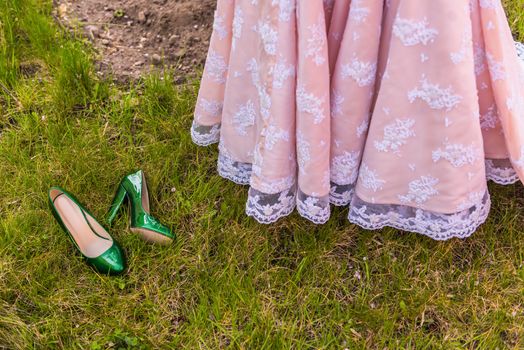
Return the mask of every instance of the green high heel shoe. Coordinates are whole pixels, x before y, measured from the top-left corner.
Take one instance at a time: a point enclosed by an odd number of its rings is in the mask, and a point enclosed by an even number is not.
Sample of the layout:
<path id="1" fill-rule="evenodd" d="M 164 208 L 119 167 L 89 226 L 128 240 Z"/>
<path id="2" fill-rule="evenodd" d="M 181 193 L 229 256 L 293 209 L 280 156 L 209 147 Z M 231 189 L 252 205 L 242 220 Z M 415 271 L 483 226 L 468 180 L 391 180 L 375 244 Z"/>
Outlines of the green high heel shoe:
<path id="1" fill-rule="evenodd" d="M 125 176 L 118 188 L 114 199 L 108 214 L 108 223 L 111 225 L 125 199 L 129 200 L 131 209 L 130 222 L 131 231 L 140 235 L 144 240 L 155 243 L 168 244 L 172 242 L 175 236 L 171 230 L 156 220 L 150 213 L 149 196 L 145 176 L 141 169 L 135 173 Z"/>
<path id="2" fill-rule="evenodd" d="M 126 268 L 125 256 L 120 246 L 100 224 L 96 220 L 90 212 L 82 206 L 74 196 L 63 189 L 59 187 L 52 187 L 49 191 L 48 196 L 49 202 L 53 215 L 61 226 L 71 239 L 76 247 L 81 252 L 87 263 L 102 274 L 115 275 L 121 274 Z"/>

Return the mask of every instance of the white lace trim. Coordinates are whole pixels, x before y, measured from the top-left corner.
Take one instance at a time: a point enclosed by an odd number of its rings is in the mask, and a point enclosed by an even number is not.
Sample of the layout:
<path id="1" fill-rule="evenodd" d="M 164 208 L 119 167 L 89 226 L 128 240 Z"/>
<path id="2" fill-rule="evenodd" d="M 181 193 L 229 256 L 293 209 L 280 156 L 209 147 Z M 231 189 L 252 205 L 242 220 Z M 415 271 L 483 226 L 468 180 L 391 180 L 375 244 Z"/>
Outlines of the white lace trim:
<path id="1" fill-rule="evenodd" d="M 217 164 L 218 170 L 219 175 L 234 182 L 235 183 L 241 185 L 249 185 L 251 177 L 252 171 L 252 164 L 248 163 L 244 163 L 236 161 L 231 157 L 224 147 L 220 143 L 219 148 L 219 155 Z"/>
<path id="2" fill-rule="evenodd" d="M 490 198 L 488 192 L 476 194 L 465 205 L 457 207 L 459 211 L 453 214 L 442 214 L 420 209 L 407 205 L 389 205 L 368 203 L 356 196 L 354 190 L 355 184 L 339 185 L 331 182 L 331 190 L 329 196 L 323 197 L 315 197 L 306 195 L 294 184 L 289 188 L 276 193 L 265 193 L 250 186 L 246 208 L 246 214 L 262 224 L 269 224 L 289 215 L 296 209 L 300 215 L 316 224 L 324 224 L 330 219 L 330 203 L 339 206 L 350 206 L 350 211 L 348 217 L 349 221 L 365 229 L 376 230 L 389 226 L 401 230 L 419 233 L 437 240 L 445 240 L 456 237 L 465 238 L 471 235 L 486 220 L 490 207 Z M 235 161 L 223 146 L 219 145 L 218 171 L 221 176 L 241 185 L 249 185 L 253 171 L 252 164 Z M 509 160 L 486 160 L 486 166 L 488 178 L 502 184 L 510 184 L 519 180 L 513 169 L 505 167 Z"/>
<path id="3" fill-rule="evenodd" d="M 295 188 L 275 194 L 265 194 L 252 188 L 250 188 L 248 195 L 248 200 L 246 204 L 246 214 L 252 217 L 260 223 L 264 224 L 268 224 L 276 222 L 281 218 L 290 215 L 296 207 L 296 193 Z"/>
<path id="4" fill-rule="evenodd" d="M 355 183 L 353 183 L 344 185 L 340 185 L 332 182 L 330 192 L 330 201 L 333 205 L 338 206 L 345 206 L 349 205 L 354 194 Z"/>
<path id="5" fill-rule="evenodd" d="M 437 213 L 402 205 L 392 205 L 374 204 L 366 202 L 355 195 L 352 201 L 348 217 L 351 222 L 369 230 L 376 230 L 381 229 L 387 226 L 406 231 L 415 232 L 429 237 L 436 240 L 447 240 L 453 238 L 464 238 L 468 237 L 476 231 L 479 226 L 485 222 L 489 213 L 491 203 L 489 193 L 486 191 L 481 201 L 470 208 L 453 214 L 443 214 Z"/>
<path id="6" fill-rule="evenodd" d="M 261 223 L 266 224 L 275 222 L 281 218 L 289 215 L 297 208 L 298 213 L 305 218 L 317 224 L 322 224 L 328 221 L 330 217 L 330 206 L 329 197 L 319 197 L 309 196 L 298 190 L 294 181 L 290 181 L 286 178 L 284 182 L 292 184 L 282 191 L 274 193 L 263 192 L 252 187 L 250 187 L 248 195 L 248 200 L 246 204 L 246 213 Z M 247 163 L 236 161 L 220 143 L 219 147 L 218 168 L 219 175 L 240 185 L 249 185 L 253 171 L 253 167 L 251 163 Z"/>
<path id="7" fill-rule="evenodd" d="M 508 159 L 497 160 L 487 159 L 485 161 L 486 171 L 486 175 L 487 179 L 501 185 L 510 185 L 519 182 L 519 177 Z"/>
<path id="8" fill-rule="evenodd" d="M 297 209 L 300 215 L 316 224 L 324 224 L 329 220 L 330 216 L 330 205 L 329 196 L 321 197 L 317 197 L 309 196 L 299 191 L 297 198 Z"/>
<path id="9" fill-rule="evenodd" d="M 198 145 L 203 146 L 208 146 L 215 143 L 218 143 L 220 138 L 220 124 L 209 126 L 200 125 L 194 121 L 191 128 L 191 137 L 193 142 Z"/>

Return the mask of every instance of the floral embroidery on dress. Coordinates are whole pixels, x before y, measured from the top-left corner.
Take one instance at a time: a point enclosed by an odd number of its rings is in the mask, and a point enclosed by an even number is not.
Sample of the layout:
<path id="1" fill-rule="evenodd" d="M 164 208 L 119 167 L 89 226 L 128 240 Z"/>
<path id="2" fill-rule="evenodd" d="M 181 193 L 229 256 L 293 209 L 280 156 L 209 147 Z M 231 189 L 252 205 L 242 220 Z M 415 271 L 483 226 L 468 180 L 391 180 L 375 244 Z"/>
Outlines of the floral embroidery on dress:
<path id="1" fill-rule="evenodd" d="M 411 203 L 417 205 L 421 205 L 428 201 L 430 198 L 435 196 L 439 194 L 438 190 L 434 187 L 439 183 L 439 180 L 433 177 L 428 175 L 429 176 L 422 176 L 418 179 L 411 182 L 408 184 L 409 189 L 407 194 L 398 196 L 399 200 L 403 203 Z"/>
<path id="2" fill-rule="evenodd" d="M 268 127 L 263 129 L 261 135 L 265 137 L 265 148 L 268 150 L 272 150 L 274 146 L 275 145 L 280 141 L 289 141 L 289 132 L 280 128 L 279 128 L 274 125 L 269 125 Z"/>
<path id="3" fill-rule="evenodd" d="M 257 62 L 254 58 L 249 61 L 247 69 L 251 73 L 252 79 L 252 83 L 256 88 L 258 93 L 260 106 L 260 114 L 264 119 L 268 119 L 270 116 L 271 104 L 272 106 L 271 98 L 267 91 L 265 87 L 262 83 L 260 77 L 260 72 L 259 67 Z"/>
<path id="4" fill-rule="evenodd" d="M 342 113 L 342 106 L 345 100 L 345 99 L 342 94 L 335 89 L 332 90 L 331 100 L 331 104 L 330 108 L 331 112 L 331 117 L 335 117 L 341 115 Z"/>
<path id="5" fill-rule="evenodd" d="M 276 55 L 277 51 L 278 33 L 271 25 L 269 21 L 259 21 L 256 29 L 259 34 L 264 47 L 265 52 L 269 55 Z"/>
<path id="6" fill-rule="evenodd" d="M 272 0 L 272 4 L 273 6 L 278 5 L 280 9 L 279 16 L 279 20 L 285 22 L 287 22 L 291 20 L 292 15 L 295 11 L 295 0 Z"/>
<path id="7" fill-rule="evenodd" d="M 354 21 L 359 24 L 365 22 L 367 18 L 370 14 L 370 9 L 365 7 L 362 7 L 363 0 L 353 0 L 351 4 L 351 6 L 349 16 L 350 20 Z"/>
<path id="8" fill-rule="evenodd" d="M 220 84 L 224 84 L 226 81 L 226 77 L 225 77 L 228 67 L 223 56 L 222 56 L 215 51 L 210 48 L 208 55 L 205 72 L 206 76 L 213 81 Z"/>
<path id="9" fill-rule="evenodd" d="M 460 144 L 452 144 L 446 142 L 443 147 L 436 150 L 432 152 L 432 158 L 435 163 L 442 159 L 447 160 L 453 167 L 457 168 L 462 167 L 466 165 L 472 165 L 476 162 L 481 159 L 481 150 L 477 147 L 473 145 L 467 146 Z"/>
<path id="10" fill-rule="evenodd" d="M 208 114 L 213 117 L 220 117 L 222 113 L 223 107 L 223 103 L 218 101 L 213 100 L 209 100 L 201 97 L 200 99 L 199 97 L 197 104 L 202 110 Z"/>
<path id="11" fill-rule="evenodd" d="M 320 16 L 316 24 L 309 26 L 310 36 L 307 40 L 307 47 L 305 51 L 305 57 L 312 57 L 313 61 L 317 66 L 321 66 L 326 62 L 326 58 L 323 53 L 326 45 L 325 24 L 323 18 Z"/>
<path id="12" fill-rule="evenodd" d="M 463 35 L 463 36 L 460 49 L 458 52 L 452 52 L 450 53 L 450 57 L 451 61 L 455 64 L 459 64 L 465 61 L 467 57 L 471 50 L 472 40 L 472 34 L 471 27 L 467 26 Z"/>
<path id="13" fill-rule="evenodd" d="M 219 0 L 209 51 L 190 135 L 197 144 L 206 145 L 219 142 L 218 169 L 220 175 L 240 184 L 250 185 L 245 212 L 260 222 L 269 223 L 289 214 L 296 208 L 300 214 L 315 223 L 328 221 L 331 204 L 349 206 L 349 220 L 365 228 L 376 229 L 387 226 L 421 233 L 438 240 L 469 236 L 488 216 L 490 201 L 483 177 L 504 184 L 517 182 L 524 171 L 524 142 L 518 130 L 524 110 L 524 100 L 521 92 L 524 81 L 524 64 L 516 59 L 500 0 L 466 0 L 461 4 L 443 1 L 434 6 L 415 0 L 340 0 L 296 0 Z M 518 54 L 524 58 L 524 46 L 516 44 Z M 371 124 L 374 132 L 367 133 Z"/>
<path id="14" fill-rule="evenodd" d="M 284 59 L 280 59 L 272 68 L 271 72 L 273 76 L 273 88 L 283 88 L 285 82 L 296 75 L 296 70 L 295 66 L 291 64 L 287 64 Z"/>
<path id="15" fill-rule="evenodd" d="M 361 151 L 355 151 L 349 152 L 345 151 L 342 155 L 335 156 L 331 161 L 331 181 L 338 185 L 344 185 L 351 184 L 355 183 L 358 177 L 358 169 L 360 161 Z"/>
<path id="16" fill-rule="evenodd" d="M 244 17 L 243 12 L 239 4 L 235 8 L 233 24 L 232 25 L 232 31 L 233 35 L 232 42 L 232 46 L 233 50 L 235 50 L 237 45 L 237 41 L 241 38 L 242 34 L 242 30 L 244 22 Z"/>
<path id="17" fill-rule="evenodd" d="M 479 43 L 475 44 L 474 53 L 474 58 L 475 74 L 478 76 L 482 74 L 486 69 L 486 54 L 485 50 Z"/>
<path id="18" fill-rule="evenodd" d="M 480 124 L 482 129 L 485 130 L 494 129 L 499 121 L 499 119 L 496 104 L 492 104 L 485 113 L 481 115 L 480 120 L 481 124 Z"/>
<path id="19" fill-rule="evenodd" d="M 307 142 L 304 136 L 300 130 L 297 135 L 297 161 L 299 165 L 299 168 L 302 173 L 305 173 L 305 169 L 307 165 L 311 159 L 310 146 L 309 142 Z"/>
<path id="20" fill-rule="evenodd" d="M 462 96 L 455 94 L 451 86 L 447 88 L 441 88 L 439 84 L 431 84 L 424 76 L 421 81 L 421 86 L 408 92 L 408 96 L 410 103 L 414 103 L 418 99 L 420 99 L 427 103 L 430 108 L 439 110 L 444 109 L 449 112 L 457 106 L 462 100 Z"/>
<path id="21" fill-rule="evenodd" d="M 415 119 L 396 119 L 393 123 L 389 124 L 384 127 L 384 136 L 382 141 L 375 141 L 374 144 L 376 149 L 382 152 L 387 152 L 391 151 L 396 154 L 400 154 L 400 147 L 406 144 L 408 139 L 415 136 L 415 132 L 413 128 L 415 124 Z"/>
<path id="22" fill-rule="evenodd" d="M 224 40 L 227 36 L 228 35 L 228 31 L 224 23 L 224 17 L 217 14 L 219 13 L 215 12 L 215 16 L 213 26 L 213 31 L 216 33 L 220 40 Z"/>
<path id="23" fill-rule="evenodd" d="M 504 80 L 506 79 L 506 73 L 503 64 L 500 62 L 496 61 L 492 54 L 486 52 L 486 57 L 488 65 L 491 78 L 493 81 Z"/>
<path id="24" fill-rule="evenodd" d="M 360 138 L 368 131 L 369 125 L 369 121 L 368 119 L 364 119 L 361 124 L 357 127 L 357 134 L 358 138 Z"/>
<path id="25" fill-rule="evenodd" d="M 255 104 L 249 99 L 244 105 L 239 106 L 238 111 L 234 114 L 233 119 L 233 123 L 238 134 L 243 136 L 247 135 L 247 128 L 253 126 L 256 118 Z"/>
<path id="26" fill-rule="evenodd" d="M 364 162 L 361 166 L 359 176 L 359 180 L 364 188 L 372 190 L 375 192 L 382 189 L 386 181 L 380 178 L 376 172 L 370 169 Z"/>
<path id="27" fill-rule="evenodd" d="M 298 111 L 307 113 L 313 116 L 313 120 L 314 124 L 320 124 L 326 117 L 323 105 L 325 101 L 306 91 L 305 87 L 301 84 L 299 84 L 296 94 L 297 102 L 297 107 Z"/>
<path id="28" fill-rule="evenodd" d="M 377 64 L 372 62 L 367 62 L 361 61 L 354 56 L 350 63 L 342 65 L 341 75 L 343 79 L 350 77 L 357 82 L 358 86 L 363 87 L 368 86 L 374 83 L 376 78 L 377 68 Z"/>
<path id="29" fill-rule="evenodd" d="M 416 21 L 402 18 L 398 15 L 393 26 L 393 34 L 400 39 L 405 46 L 414 46 L 419 44 L 426 45 L 434 41 L 434 40 L 439 34 L 438 30 L 433 28 L 429 28 L 429 21 L 425 18 L 421 21 Z"/>

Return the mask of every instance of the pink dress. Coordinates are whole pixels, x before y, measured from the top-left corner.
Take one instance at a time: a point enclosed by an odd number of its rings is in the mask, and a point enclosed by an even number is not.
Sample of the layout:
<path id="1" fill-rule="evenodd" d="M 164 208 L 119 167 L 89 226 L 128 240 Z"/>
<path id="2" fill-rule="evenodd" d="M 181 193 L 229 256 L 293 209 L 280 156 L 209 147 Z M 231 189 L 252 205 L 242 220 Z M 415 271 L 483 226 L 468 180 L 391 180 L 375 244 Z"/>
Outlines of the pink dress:
<path id="1" fill-rule="evenodd" d="M 349 207 L 349 220 L 367 229 L 379 229 L 386 226 L 424 234 L 438 240 L 469 236 L 485 221 L 491 205 L 486 180 L 508 185 L 524 179 L 524 67 L 516 49 L 500 0 L 218 0 L 214 29 L 191 132 L 194 141 L 201 146 L 219 142 L 218 172 L 224 177 L 249 187 L 246 212 L 260 222 L 271 223 L 297 209 L 302 216 L 316 223 L 324 223 L 330 218 L 330 204 Z"/>

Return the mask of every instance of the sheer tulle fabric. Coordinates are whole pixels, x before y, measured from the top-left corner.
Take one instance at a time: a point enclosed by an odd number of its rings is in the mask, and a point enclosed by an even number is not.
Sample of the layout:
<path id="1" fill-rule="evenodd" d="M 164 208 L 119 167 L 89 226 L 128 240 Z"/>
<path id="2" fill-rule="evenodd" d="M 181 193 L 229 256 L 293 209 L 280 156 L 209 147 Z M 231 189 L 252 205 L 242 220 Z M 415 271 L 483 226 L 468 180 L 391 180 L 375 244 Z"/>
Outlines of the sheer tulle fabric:
<path id="1" fill-rule="evenodd" d="M 271 223 L 297 209 L 301 215 L 316 223 L 325 223 L 330 217 L 330 204 L 350 207 L 349 220 L 367 229 L 377 229 L 387 226 L 423 234 L 440 240 L 471 235 L 486 219 L 491 205 L 486 180 L 508 185 L 524 178 L 524 67 L 516 54 L 524 54 L 522 46 L 515 47 L 500 0 L 421 1 L 415 0 L 281 0 L 263 1 L 219 0 L 212 39 L 195 113 L 192 136 L 196 144 L 205 145 L 219 142 L 218 172 L 236 183 L 250 186 L 246 212 L 262 223 Z"/>

